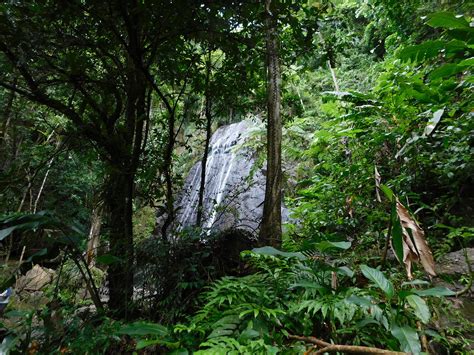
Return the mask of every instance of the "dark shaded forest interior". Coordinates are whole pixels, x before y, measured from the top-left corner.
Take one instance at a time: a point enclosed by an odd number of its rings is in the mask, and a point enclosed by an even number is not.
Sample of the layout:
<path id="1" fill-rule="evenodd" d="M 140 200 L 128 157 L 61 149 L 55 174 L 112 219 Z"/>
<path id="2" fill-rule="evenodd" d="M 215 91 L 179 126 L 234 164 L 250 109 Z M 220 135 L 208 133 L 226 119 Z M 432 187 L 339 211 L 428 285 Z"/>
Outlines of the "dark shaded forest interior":
<path id="1" fill-rule="evenodd" d="M 0 355 L 7 354 L 409 354 L 469 354 L 474 350 L 472 263 L 474 256 L 474 110 L 473 106 L 474 22 L 472 2 L 461 0 L 176 0 L 131 0 L 9 1 L 0 1 Z"/>

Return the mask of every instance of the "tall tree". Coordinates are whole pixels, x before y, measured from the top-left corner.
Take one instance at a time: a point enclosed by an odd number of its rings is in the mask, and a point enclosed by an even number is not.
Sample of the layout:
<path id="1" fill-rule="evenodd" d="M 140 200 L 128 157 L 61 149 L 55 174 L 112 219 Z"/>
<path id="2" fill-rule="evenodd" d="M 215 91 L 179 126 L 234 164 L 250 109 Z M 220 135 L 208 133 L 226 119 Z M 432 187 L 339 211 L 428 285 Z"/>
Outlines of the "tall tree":
<path id="1" fill-rule="evenodd" d="M 0 86 L 60 113 L 70 121 L 69 129 L 95 145 L 106 167 L 108 177 L 104 199 L 106 214 L 106 232 L 109 238 L 110 253 L 118 258 L 109 268 L 110 308 L 122 316 L 128 316 L 133 290 L 133 256 L 132 211 L 136 172 L 144 148 L 145 122 L 149 119 L 150 91 L 154 91 L 156 95 L 164 104 L 168 112 L 174 112 L 173 100 L 163 92 L 163 85 L 159 85 L 158 71 L 168 69 L 157 66 L 167 48 L 176 48 L 176 43 L 184 41 L 182 34 L 194 30 L 194 10 L 200 7 L 198 2 L 187 0 L 180 1 L 182 6 L 171 7 L 167 1 L 85 1 L 74 0 L 64 3 L 36 1 L 12 3 L 2 6 L 0 18 L 0 63 L 5 70 L 0 74 Z"/>
<path id="2" fill-rule="evenodd" d="M 204 199 L 206 180 L 206 169 L 210 143 L 212 132 L 212 104 L 211 81 L 212 59 L 212 50 L 208 48 L 206 63 L 205 86 L 204 90 L 205 90 L 204 98 L 205 102 L 204 114 L 205 118 L 205 139 L 204 152 L 201 161 L 201 174 L 197 210 L 196 225 L 201 226 L 203 218 L 204 208 Z"/>
<path id="3" fill-rule="evenodd" d="M 266 58 L 267 78 L 267 154 L 266 187 L 263 211 L 263 217 L 260 229 L 260 236 L 261 242 L 278 247 L 281 243 L 282 228 L 281 223 L 282 178 L 281 157 L 282 126 L 281 113 L 281 77 L 279 55 L 279 44 L 277 11 L 276 0 L 265 0 L 265 7 Z"/>

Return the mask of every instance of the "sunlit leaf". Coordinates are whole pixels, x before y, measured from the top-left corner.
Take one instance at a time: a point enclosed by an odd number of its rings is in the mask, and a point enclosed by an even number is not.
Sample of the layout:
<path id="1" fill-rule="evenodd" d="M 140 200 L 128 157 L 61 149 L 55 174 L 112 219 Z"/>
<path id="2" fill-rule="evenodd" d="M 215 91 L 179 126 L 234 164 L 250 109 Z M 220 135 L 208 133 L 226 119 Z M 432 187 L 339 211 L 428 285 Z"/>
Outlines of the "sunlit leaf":
<path id="1" fill-rule="evenodd" d="M 321 242 L 316 244 L 316 246 L 319 250 L 324 251 L 328 250 L 329 249 L 341 249 L 346 250 L 350 248 L 351 246 L 351 242 L 343 242 L 345 241 L 339 242 L 323 241 Z"/>
<path id="2" fill-rule="evenodd" d="M 394 194 L 392 190 L 387 186 L 383 184 L 380 184 L 380 189 L 385 195 L 389 201 L 392 201 L 393 199 Z"/>
<path id="3" fill-rule="evenodd" d="M 458 73 L 463 71 L 464 69 L 463 67 L 458 65 L 458 64 L 453 63 L 449 63 L 441 66 L 432 71 L 429 75 L 430 80 L 435 80 L 447 77 L 447 76 L 451 76 Z"/>
<path id="4" fill-rule="evenodd" d="M 297 258 L 301 260 L 305 260 L 306 258 L 302 253 L 296 252 L 284 252 L 276 249 L 270 246 L 263 246 L 265 247 L 256 248 L 252 249 L 252 252 L 262 255 L 279 256 L 285 257 L 288 258 L 293 258 L 291 257 Z"/>
<path id="5" fill-rule="evenodd" d="M 418 45 L 409 46 L 405 48 L 398 53 L 399 58 L 404 61 L 410 61 L 417 62 L 437 56 L 440 52 L 445 46 L 447 42 L 440 40 L 430 40 L 422 43 Z"/>
<path id="6" fill-rule="evenodd" d="M 426 23 L 432 27 L 436 28 L 453 29 L 470 29 L 469 24 L 463 16 L 457 16 L 453 13 L 449 12 L 438 12 L 429 15 Z"/>
<path id="7" fill-rule="evenodd" d="M 444 112 L 444 109 L 441 109 L 434 112 L 432 117 L 425 128 L 424 133 L 424 135 L 428 136 L 432 134 L 439 122 Z"/>

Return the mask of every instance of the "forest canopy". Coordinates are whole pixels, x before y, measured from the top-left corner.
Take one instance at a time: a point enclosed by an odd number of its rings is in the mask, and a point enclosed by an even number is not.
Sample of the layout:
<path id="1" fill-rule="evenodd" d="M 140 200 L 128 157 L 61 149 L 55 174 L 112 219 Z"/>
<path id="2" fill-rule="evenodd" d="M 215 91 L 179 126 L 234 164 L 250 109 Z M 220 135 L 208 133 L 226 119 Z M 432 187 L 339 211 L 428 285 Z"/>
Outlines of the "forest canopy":
<path id="1" fill-rule="evenodd" d="M 111 353 L 231 354 L 370 353 L 469 353 L 473 348 L 472 259 L 474 255 L 474 163 L 473 76 L 474 29 L 473 6 L 469 1 L 371 0 L 129 0 L 1 1 L 0 7 L 0 354 Z"/>

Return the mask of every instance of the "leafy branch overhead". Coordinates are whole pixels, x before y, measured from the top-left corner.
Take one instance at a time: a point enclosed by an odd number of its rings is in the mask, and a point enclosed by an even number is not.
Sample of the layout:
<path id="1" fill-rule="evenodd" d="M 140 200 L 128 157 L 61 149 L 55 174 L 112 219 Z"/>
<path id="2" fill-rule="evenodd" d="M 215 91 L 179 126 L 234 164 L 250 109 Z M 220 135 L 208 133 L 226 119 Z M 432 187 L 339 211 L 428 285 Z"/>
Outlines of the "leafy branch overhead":
<path id="1" fill-rule="evenodd" d="M 0 354 L 320 354 L 333 353 L 398 354 L 471 353 L 472 333 L 469 310 L 473 282 L 474 236 L 474 114 L 474 20 L 470 1 L 368 0 L 211 0 L 79 0 L 57 1 L 2 1 L 0 11 Z"/>

